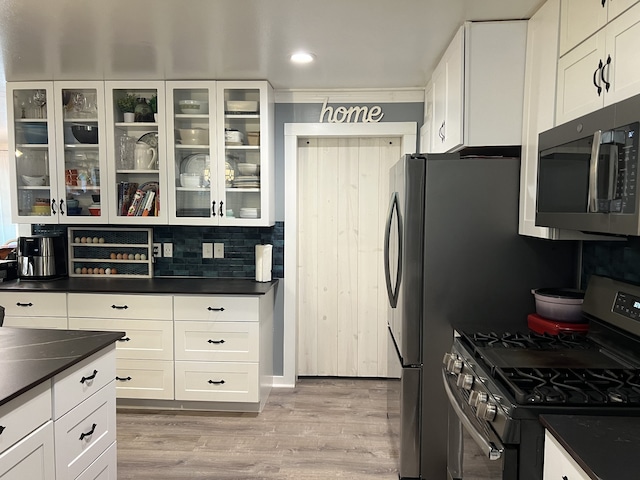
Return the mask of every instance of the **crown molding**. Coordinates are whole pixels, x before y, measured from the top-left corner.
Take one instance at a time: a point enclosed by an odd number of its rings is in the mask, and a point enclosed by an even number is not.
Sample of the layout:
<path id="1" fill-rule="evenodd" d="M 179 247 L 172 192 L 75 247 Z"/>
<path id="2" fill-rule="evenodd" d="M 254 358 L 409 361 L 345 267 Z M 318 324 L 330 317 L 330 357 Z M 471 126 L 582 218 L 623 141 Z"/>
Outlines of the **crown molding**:
<path id="1" fill-rule="evenodd" d="M 328 98 L 330 104 L 341 103 L 423 103 L 425 96 L 425 88 L 402 88 L 400 89 L 326 89 L 322 90 L 290 89 L 275 90 L 275 103 L 322 103 Z"/>

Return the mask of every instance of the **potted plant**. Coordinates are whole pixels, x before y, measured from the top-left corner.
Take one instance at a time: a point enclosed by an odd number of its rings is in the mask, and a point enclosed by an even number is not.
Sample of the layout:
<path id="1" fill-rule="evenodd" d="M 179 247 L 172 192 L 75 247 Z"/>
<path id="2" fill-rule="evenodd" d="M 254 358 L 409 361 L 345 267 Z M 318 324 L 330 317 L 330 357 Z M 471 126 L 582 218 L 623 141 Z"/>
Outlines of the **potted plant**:
<path id="1" fill-rule="evenodd" d="M 134 114 L 137 98 L 134 94 L 128 93 L 124 96 L 117 99 L 117 105 L 124 115 L 124 122 L 134 122 Z"/>
<path id="2" fill-rule="evenodd" d="M 148 103 L 153 113 L 154 117 L 154 121 L 157 122 L 157 95 L 152 95 L 152 96 Z"/>

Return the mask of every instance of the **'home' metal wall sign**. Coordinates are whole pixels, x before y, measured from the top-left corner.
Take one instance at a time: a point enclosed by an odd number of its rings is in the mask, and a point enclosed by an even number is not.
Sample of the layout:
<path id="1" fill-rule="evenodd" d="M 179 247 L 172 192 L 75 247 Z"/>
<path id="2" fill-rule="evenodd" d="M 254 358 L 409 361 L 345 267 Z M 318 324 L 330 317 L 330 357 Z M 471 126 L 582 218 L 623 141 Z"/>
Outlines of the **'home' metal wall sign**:
<path id="1" fill-rule="evenodd" d="M 327 122 L 330 123 L 375 123 L 380 122 L 384 115 L 380 106 L 376 105 L 370 107 L 364 106 L 350 106 L 352 107 L 340 106 L 335 107 L 328 106 L 328 97 L 324 102 L 321 109 L 319 121 L 321 123 Z"/>

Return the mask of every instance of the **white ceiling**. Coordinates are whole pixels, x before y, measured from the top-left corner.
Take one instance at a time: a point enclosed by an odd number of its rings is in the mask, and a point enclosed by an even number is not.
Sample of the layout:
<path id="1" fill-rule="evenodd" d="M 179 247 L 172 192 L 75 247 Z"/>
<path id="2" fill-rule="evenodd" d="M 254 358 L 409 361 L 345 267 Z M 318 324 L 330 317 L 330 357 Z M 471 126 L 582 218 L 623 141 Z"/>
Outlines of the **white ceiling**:
<path id="1" fill-rule="evenodd" d="M 545 0 L 0 0 L 0 73 L 8 80 L 75 79 L 267 79 L 277 89 L 380 88 L 424 87 L 434 66 L 459 25 L 465 20 L 527 19 Z M 295 66 L 288 62 L 289 53 L 302 48 L 312 51 L 318 58 L 313 65 Z"/>

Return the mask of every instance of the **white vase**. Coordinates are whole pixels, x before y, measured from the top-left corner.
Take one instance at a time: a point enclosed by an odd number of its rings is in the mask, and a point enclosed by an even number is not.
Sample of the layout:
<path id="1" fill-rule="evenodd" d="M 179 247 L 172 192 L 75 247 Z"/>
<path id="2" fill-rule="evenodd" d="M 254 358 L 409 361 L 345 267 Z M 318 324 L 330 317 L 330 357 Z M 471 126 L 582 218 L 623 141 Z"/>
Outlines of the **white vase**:
<path id="1" fill-rule="evenodd" d="M 135 114 L 132 112 L 125 112 L 124 115 L 124 122 L 127 123 L 133 123 L 135 120 Z"/>

